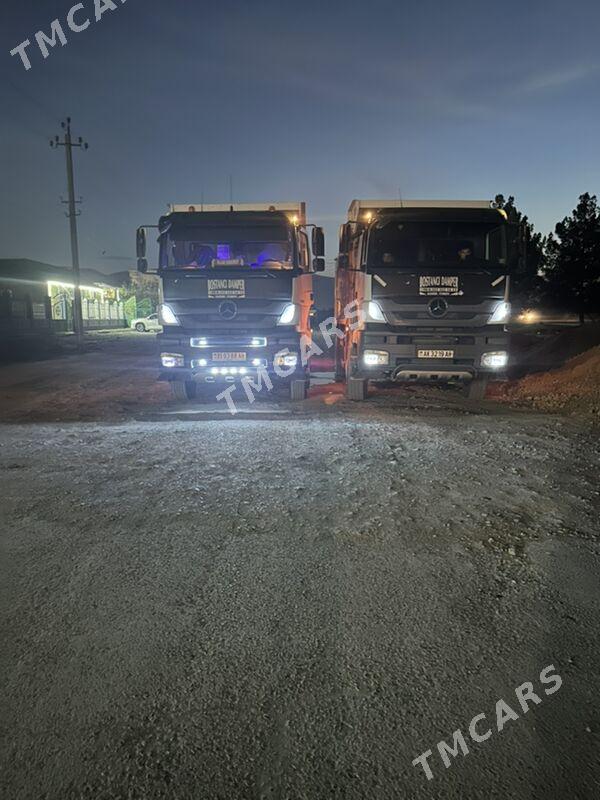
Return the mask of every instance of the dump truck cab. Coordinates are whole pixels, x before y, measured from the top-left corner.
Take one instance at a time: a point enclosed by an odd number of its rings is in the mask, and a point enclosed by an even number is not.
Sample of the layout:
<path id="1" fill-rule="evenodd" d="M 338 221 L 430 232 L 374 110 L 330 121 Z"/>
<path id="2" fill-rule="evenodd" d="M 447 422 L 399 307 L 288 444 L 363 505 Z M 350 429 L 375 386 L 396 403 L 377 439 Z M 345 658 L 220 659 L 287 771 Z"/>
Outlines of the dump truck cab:
<path id="1" fill-rule="evenodd" d="M 346 381 L 350 398 L 365 399 L 369 382 L 451 382 L 464 385 L 471 397 L 483 397 L 488 378 L 504 374 L 508 364 L 508 336 L 505 326 L 510 316 L 510 269 L 518 253 L 519 228 L 510 223 L 505 212 L 488 201 L 352 201 L 346 223 L 341 227 L 336 276 L 336 322 L 346 335 L 336 345 L 336 377 Z M 353 305 L 359 310 L 359 322 L 348 320 L 347 309 Z"/>
<path id="2" fill-rule="evenodd" d="M 312 272 L 324 269 L 321 229 L 312 232 L 316 258 L 311 260 L 304 202 L 243 205 L 174 205 L 158 222 L 159 265 L 157 270 L 161 280 L 159 315 L 164 332 L 158 337 L 160 357 L 160 379 L 169 382 L 177 399 L 190 399 L 202 392 L 216 397 L 227 385 L 243 379 L 268 374 L 277 387 L 285 387 L 296 400 L 305 396 L 309 375 L 301 355 L 301 337 L 310 338 L 309 318 L 312 302 Z M 144 232 L 138 229 L 138 269 L 146 270 Z"/>

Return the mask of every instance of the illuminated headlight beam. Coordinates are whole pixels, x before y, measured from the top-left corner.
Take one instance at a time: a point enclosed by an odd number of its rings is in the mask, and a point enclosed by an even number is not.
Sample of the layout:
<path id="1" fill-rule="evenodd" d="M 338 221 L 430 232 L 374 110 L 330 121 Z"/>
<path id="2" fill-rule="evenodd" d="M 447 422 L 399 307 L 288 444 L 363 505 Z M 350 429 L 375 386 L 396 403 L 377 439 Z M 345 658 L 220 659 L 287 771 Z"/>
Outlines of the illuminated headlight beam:
<path id="1" fill-rule="evenodd" d="M 162 324 L 167 325 L 180 325 L 179 321 L 175 314 L 169 305 L 165 304 L 161 304 L 159 307 L 159 317 Z"/>
<path id="2" fill-rule="evenodd" d="M 507 302 L 503 301 L 497 305 L 488 321 L 488 324 L 502 324 L 509 321 L 511 314 L 511 304 Z"/>

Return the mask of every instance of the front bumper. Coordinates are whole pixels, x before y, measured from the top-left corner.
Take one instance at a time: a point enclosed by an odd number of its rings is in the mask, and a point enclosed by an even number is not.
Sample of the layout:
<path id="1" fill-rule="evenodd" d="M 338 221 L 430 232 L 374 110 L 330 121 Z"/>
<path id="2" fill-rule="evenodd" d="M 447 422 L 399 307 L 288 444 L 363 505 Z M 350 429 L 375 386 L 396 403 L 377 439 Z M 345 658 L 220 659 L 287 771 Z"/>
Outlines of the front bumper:
<path id="1" fill-rule="evenodd" d="M 185 332 L 168 330 L 157 337 L 159 352 L 159 381 L 192 381 L 202 383 L 231 383 L 244 376 L 252 378 L 265 371 L 276 380 L 293 380 L 307 377 L 307 369 L 301 364 L 300 335 L 295 331 L 279 332 L 225 333 L 206 333 L 202 331 Z M 297 356 L 296 367 L 284 365 L 275 370 L 275 356 L 284 350 Z M 162 361 L 162 353 L 180 357 L 181 365 L 165 367 Z M 245 358 L 226 359 L 223 354 L 245 354 Z"/>
<path id="2" fill-rule="evenodd" d="M 481 330 L 391 331 L 371 330 L 369 325 L 362 337 L 360 346 L 353 356 L 353 373 L 356 377 L 383 382 L 389 381 L 466 382 L 478 377 L 502 377 L 508 367 L 494 368 L 481 363 L 485 353 L 508 352 L 508 335 L 501 327 Z M 388 364 L 368 366 L 364 359 L 364 351 L 377 351 L 388 354 Z M 452 358 L 428 358 L 419 356 L 419 351 L 452 351 Z"/>

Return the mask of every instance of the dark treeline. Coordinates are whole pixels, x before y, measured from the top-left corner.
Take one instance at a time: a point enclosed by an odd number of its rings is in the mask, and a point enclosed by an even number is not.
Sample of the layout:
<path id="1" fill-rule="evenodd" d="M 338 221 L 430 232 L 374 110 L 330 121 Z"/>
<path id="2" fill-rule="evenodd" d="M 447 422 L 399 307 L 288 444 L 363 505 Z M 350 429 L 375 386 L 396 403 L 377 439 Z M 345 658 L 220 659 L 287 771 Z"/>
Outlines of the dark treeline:
<path id="1" fill-rule="evenodd" d="M 585 193 L 580 196 L 578 204 L 571 214 L 556 224 L 554 232 L 545 237 L 535 230 L 529 219 L 516 208 L 514 197 L 510 196 L 506 201 L 499 196 L 500 205 L 509 213 L 516 214 L 517 219 L 525 224 L 527 231 L 527 258 L 513 274 L 513 287 L 515 299 L 523 305 L 544 306 L 578 313 L 582 322 L 586 314 L 600 314 L 600 209 L 596 196 Z"/>

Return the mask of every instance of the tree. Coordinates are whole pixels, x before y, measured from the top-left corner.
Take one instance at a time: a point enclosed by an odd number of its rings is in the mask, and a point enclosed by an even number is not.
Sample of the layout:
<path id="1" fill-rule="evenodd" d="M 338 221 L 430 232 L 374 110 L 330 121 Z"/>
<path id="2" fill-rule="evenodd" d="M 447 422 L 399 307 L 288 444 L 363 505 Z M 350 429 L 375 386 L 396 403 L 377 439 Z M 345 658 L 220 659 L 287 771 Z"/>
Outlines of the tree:
<path id="1" fill-rule="evenodd" d="M 156 275 L 152 274 L 144 274 L 132 271 L 128 274 L 126 283 L 125 281 L 120 289 L 121 297 L 125 302 L 125 311 L 126 319 L 129 324 L 133 318 L 144 316 L 148 316 L 155 311 L 158 304 L 159 296 L 159 281 Z"/>
<path id="2" fill-rule="evenodd" d="M 547 247 L 548 261 L 545 274 L 551 296 L 566 309 L 577 312 L 582 323 L 586 314 L 600 312 L 600 210 L 596 196 L 586 193 L 579 196 L 579 203 L 570 216 L 566 217 L 555 226 L 555 236 L 549 236 Z"/>
<path id="3" fill-rule="evenodd" d="M 545 252 L 546 238 L 540 233 L 535 231 L 533 224 L 516 207 L 514 196 L 510 195 L 506 201 L 503 195 L 497 195 L 496 200 L 498 207 L 504 210 L 511 222 L 523 225 L 526 236 L 526 257 L 520 260 L 518 265 L 511 273 L 512 296 L 524 306 L 538 303 L 544 295 L 544 282 L 543 273 L 546 263 L 546 256 Z"/>

